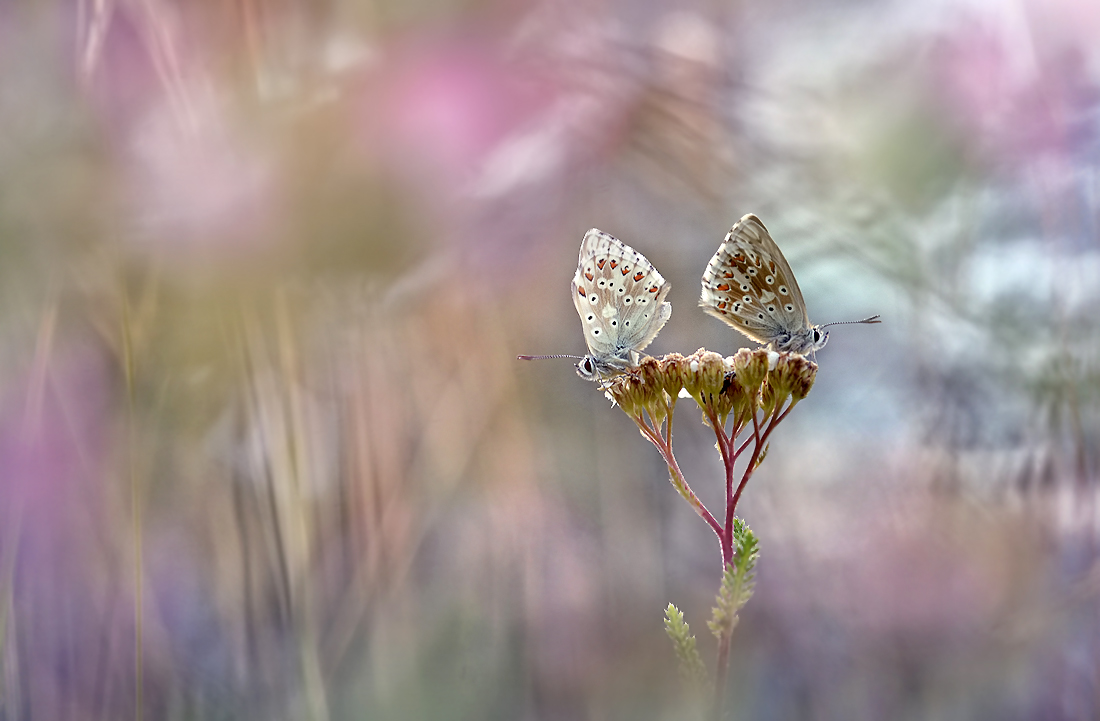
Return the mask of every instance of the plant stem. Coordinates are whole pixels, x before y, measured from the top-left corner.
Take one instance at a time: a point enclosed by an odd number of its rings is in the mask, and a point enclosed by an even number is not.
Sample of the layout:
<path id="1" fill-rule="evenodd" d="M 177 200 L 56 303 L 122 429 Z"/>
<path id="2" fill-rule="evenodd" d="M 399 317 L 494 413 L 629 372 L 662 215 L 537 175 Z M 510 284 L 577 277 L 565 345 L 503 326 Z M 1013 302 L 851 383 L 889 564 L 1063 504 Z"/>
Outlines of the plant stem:
<path id="1" fill-rule="evenodd" d="M 701 518 L 708 523 L 719 538 L 720 542 L 724 543 L 725 534 L 723 528 L 690 488 L 683 473 L 678 464 L 672 450 L 670 436 L 667 440 L 660 430 L 645 422 L 640 415 L 633 418 L 644 436 L 656 447 L 669 469 L 670 474 L 677 479 L 688 496 L 687 500 Z"/>
<path id="2" fill-rule="evenodd" d="M 725 471 L 726 508 L 725 521 L 721 538 L 723 575 L 729 563 L 733 563 L 733 531 L 737 496 L 734 495 L 733 482 L 736 461 L 744 447 L 733 450 L 740 427 L 735 420 L 732 436 L 726 434 L 724 425 L 719 425 L 715 416 L 711 413 L 710 420 L 715 432 Z M 719 721 L 722 717 L 728 672 L 732 628 L 720 636 L 718 642 L 715 683 L 714 718 Z M 738 486 L 738 495 L 742 486 Z"/>
<path id="3" fill-rule="evenodd" d="M 736 461 L 737 455 L 731 456 L 732 439 L 726 435 L 723 425 L 719 423 L 717 416 L 712 410 L 708 409 L 707 416 L 716 437 L 717 445 L 725 468 L 726 510 L 724 525 L 719 533 L 723 563 L 723 573 L 727 563 L 732 562 L 732 507 L 730 503 L 732 495 L 732 485 L 734 473 L 734 465 Z"/>
<path id="4" fill-rule="evenodd" d="M 714 719 L 720 721 L 722 717 L 729 662 L 731 633 L 725 633 L 719 640 L 715 684 Z"/>
<path id="5" fill-rule="evenodd" d="M 791 402 L 780 414 L 778 406 L 773 413 L 767 426 L 761 434 L 759 424 L 754 413 L 753 418 L 753 435 L 752 440 L 756 440 L 753 451 L 732 501 L 733 507 L 735 508 L 744 489 L 756 466 L 760 454 L 772 431 L 790 412 L 795 405 Z"/>

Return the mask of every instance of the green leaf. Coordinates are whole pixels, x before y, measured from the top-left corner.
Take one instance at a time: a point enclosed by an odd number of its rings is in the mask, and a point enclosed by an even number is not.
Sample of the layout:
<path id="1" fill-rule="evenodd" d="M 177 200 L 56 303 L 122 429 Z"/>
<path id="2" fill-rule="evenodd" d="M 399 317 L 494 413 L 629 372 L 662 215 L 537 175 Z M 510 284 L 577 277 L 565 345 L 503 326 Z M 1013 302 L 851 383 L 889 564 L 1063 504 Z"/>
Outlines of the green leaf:
<path id="1" fill-rule="evenodd" d="M 690 682 L 704 686 L 707 680 L 706 668 L 696 648 L 696 640 L 683 616 L 682 612 L 671 603 L 666 607 L 665 618 L 665 626 L 666 632 L 672 641 L 679 664 L 679 671 L 681 676 Z"/>
<path id="2" fill-rule="evenodd" d="M 712 618 L 707 624 L 718 639 L 731 635 L 738 622 L 738 613 L 752 596 L 755 584 L 755 566 L 759 557 L 758 541 L 752 531 L 742 519 L 735 518 L 733 532 L 734 560 L 726 566 L 720 590 L 716 600 L 718 605 L 714 608 Z"/>

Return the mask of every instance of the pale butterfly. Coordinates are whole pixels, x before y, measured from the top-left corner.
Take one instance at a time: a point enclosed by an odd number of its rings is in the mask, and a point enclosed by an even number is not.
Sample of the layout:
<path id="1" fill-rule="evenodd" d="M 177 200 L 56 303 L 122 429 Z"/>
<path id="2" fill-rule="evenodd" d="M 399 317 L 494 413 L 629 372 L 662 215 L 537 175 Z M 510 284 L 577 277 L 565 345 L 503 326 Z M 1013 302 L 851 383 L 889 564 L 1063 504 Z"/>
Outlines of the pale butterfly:
<path id="1" fill-rule="evenodd" d="M 578 375 L 587 380 L 600 380 L 629 370 L 638 364 L 640 353 L 655 337 L 671 316 L 672 306 L 663 300 L 672 287 L 643 255 L 611 235 L 594 228 L 586 233 L 580 246 L 578 267 L 571 285 L 573 301 L 582 322 L 582 327 L 589 354 L 583 357 L 563 355 L 537 356 L 518 356 L 525 360 L 566 357 L 581 359 L 576 367 Z"/>
<path id="2" fill-rule="evenodd" d="M 833 325 L 853 323 L 880 323 L 878 315 L 857 321 L 811 325 L 804 300 L 789 264 L 761 221 L 754 214 L 746 214 L 734 225 L 709 263 L 702 277 L 702 291 L 699 305 L 708 313 L 718 318 L 750 338 L 780 352 L 813 353 L 825 346 L 830 334 L 823 328 Z"/>

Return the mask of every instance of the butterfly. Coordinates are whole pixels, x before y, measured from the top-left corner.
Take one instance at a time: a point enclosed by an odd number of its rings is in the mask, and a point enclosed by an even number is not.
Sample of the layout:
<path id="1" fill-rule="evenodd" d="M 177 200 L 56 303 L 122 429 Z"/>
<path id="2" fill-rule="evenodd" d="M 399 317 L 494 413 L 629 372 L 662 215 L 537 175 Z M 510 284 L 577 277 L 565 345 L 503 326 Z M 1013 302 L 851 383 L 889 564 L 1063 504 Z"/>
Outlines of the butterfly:
<path id="1" fill-rule="evenodd" d="M 731 229 L 703 273 L 700 306 L 708 313 L 718 318 L 750 338 L 780 352 L 813 353 L 825 346 L 829 337 L 826 326 L 854 323 L 880 323 L 878 315 L 858 321 L 814 325 L 810 322 L 803 297 L 789 264 L 761 221 L 754 214 L 746 214 Z"/>
<path id="2" fill-rule="evenodd" d="M 524 360 L 565 357 L 581 359 L 576 367 L 578 375 L 587 380 L 599 380 L 628 371 L 638 363 L 640 352 L 649 345 L 671 316 L 672 305 L 664 300 L 672 287 L 642 254 L 611 235 L 594 228 L 585 234 L 580 247 L 577 269 L 571 285 L 573 300 L 582 323 L 582 329 L 589 353 L 584 357 L 562 355 L 540 356 L 518 356 Z"/>

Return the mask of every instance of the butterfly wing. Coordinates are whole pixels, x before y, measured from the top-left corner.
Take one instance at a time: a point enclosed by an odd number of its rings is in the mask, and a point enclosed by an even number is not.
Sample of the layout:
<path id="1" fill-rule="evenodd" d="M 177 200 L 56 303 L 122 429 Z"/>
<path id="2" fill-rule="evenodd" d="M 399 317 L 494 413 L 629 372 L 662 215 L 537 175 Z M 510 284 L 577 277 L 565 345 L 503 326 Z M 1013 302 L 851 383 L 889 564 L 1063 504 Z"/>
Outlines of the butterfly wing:
<path id="1" fill-rule="evenodd" d="M 623 370 L 633 365 L 632 353 L 643 350 L 655 337 L 671 315 L 671 304 L 663 301 L 671 287 L 643 255 L 612 236 L 592 228 L 585 235 L 580 248 L 577 270 L 572 285 L 572 296 L 582 323 L 585 339 L 592 357 L 605 368 Z"/>
<path id="2" fill-rule="evenodd" d="M 731 229 L 704 271 L 700 304 L 705 311 L 730 325 L 751 339 L 764 344 L 781 342 L 785 338 L 804 336 L 810 326 L 803 297 L 788 263 L 761 221 L 754 214 L 746 214 Z"/>

